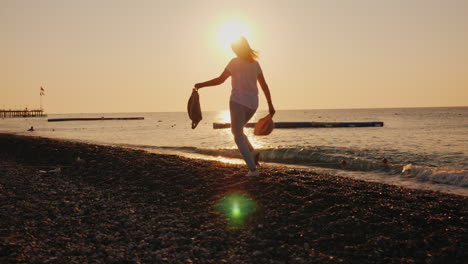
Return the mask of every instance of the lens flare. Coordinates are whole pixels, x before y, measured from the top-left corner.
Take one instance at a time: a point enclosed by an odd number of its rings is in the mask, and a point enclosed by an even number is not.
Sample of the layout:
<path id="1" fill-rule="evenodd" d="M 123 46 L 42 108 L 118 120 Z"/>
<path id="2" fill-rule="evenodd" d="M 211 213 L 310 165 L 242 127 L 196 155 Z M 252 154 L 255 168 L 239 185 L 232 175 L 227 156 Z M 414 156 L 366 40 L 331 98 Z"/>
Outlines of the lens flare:
<path id="1" fill-rule="evenodd" d="M 244 193 L 236 192 L 224 196 L 219 202 L 217 208 L 226 218 L 230 226 L 234 226 L 239 227 L 244 226 L 248 217 L 254 213 L 256 209 L 256 204 L 254 200 Z"/>
<path id="2" fill-rule="evenodd" d="M 239 208 L 238 204 L 236 203 L 233 204 L 232 212 L 232 216 L 235 218 L 237 218 L 241 216 L 241 210 Z"/>

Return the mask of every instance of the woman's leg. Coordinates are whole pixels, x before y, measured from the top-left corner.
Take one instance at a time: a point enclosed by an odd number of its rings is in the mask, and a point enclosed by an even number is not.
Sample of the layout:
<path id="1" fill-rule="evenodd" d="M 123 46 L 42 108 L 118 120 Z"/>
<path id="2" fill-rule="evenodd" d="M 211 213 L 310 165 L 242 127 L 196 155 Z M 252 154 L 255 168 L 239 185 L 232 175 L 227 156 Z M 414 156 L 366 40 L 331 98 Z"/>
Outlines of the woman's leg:
<path id="1" fill-rule="evenodd" d="M 255 165 L 258 166 L 259 164 L 259 153 L 254 153 L 254 148 L 251 144 L 247 136 L 244 134 L 245 139 L 249 147 L 250 153 L 252 156 L 254 160 Z M 255 113 L 256 110 L 251 109 L 246 107 L 247 111 L 245 113 L 245 120 L 244 126 L 252 118 Z"/>
<path id="2" fill-rule="evenodd" d="M 243 106 L 245 108 L 244 115 L 245 120 L 244 124 L 242 128 L 243 128 L 253 116 L 255 114 L 255 110 L 251 109 L 247 107 Z M 254 151 L 254 149 L 249 140 L 247 136 L 242 131 L 242 135 L 243 134 L 246 141 L 248 145 L 249 149 L 250 152 Z"/>
<path id="3" fill-rule="evenodd" d="M 255 113 L 255 110 L 249 108 L 239 104 L 230 101 L 231 124 L 231 128 L 236 144 L 246 163 L 250 170 L 255 170 L 256 168 L 255 162 L 251 152 L 253 148 L 248 139 L 244 134 L 243 129 L 245 125 Z"/>

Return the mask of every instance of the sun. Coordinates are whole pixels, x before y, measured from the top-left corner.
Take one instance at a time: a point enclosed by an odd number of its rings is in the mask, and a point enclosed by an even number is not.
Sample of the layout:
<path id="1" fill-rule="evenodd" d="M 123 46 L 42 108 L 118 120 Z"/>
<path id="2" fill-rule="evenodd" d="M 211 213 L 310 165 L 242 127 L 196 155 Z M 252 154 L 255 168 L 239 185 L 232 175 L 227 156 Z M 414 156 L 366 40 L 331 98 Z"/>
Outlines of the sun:
<path id="1" fill-rule="evenodd" d="M 238 20 L 228 20 L 219 26 L 217 33 L 217 40 L 221 47 L 227 51 L 231 51 L 231 43 L 243 36 L 249 40 L 250 40 L 250 31 L 248 27 L 242 22 Z"/>

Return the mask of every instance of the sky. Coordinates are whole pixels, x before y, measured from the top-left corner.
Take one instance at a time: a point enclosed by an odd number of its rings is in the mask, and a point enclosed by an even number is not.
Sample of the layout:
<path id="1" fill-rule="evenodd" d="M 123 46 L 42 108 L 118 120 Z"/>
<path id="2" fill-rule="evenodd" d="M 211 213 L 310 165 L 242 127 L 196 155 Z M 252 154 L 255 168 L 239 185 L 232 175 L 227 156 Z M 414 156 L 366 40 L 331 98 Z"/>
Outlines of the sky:
<path id="1" fill-rule="evenodd" d="M 468 106 L 468 0 L 341 0 L 239 0 L 235 1 L 209 0 L 0 0 L 0 108 L 38 108 L 40 104 L 39 90 L 42 85 L 45 91 L 42 101 L 45 112 L 52 113 L 161 112 L 184 111 L 194 84 L 217 77 L 235 54 L 226 46 L 226 41 L 238 34 L 247 35 L 252 47 L 260 53 L 259 61 L 271 92 L 276 109 L 378 108 L 402 107 Z M 227 110 L 229 105 L 230 79 L 220 86 L 204 88 L 200 93 L 202 110 Z M 267 109 L 266 101 L 260 90 L 260 109 Z M 238 28 L 225 25 L 241 25 L 240 33 Z"/>

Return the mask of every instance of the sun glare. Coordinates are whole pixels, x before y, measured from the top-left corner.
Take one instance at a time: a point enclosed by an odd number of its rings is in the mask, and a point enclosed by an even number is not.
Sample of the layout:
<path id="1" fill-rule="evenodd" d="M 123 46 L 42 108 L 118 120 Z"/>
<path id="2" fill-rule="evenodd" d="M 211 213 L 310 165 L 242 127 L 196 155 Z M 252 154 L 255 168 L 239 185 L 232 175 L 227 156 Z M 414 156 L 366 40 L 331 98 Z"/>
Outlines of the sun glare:
<path id="1" fill-rule="evenodd" d="M 243 36 L 249 40 L 250 40 L 250 31 L 246 25 L 240 21 L 236 20 L 230 20 L 223 23 L 219 28 L 217 32 L 217 39 L 219 44 L 227 51 L 231 51 L 230 44 L 236 40 Z"/>
<path id="2" fill-rule="evenodd" d="M 229 110 L 225 110 L 221 112 L 218 115 L 218 117 L 220 121 L 218 122 L 226 123 L 230 123 L 230 112 Z"/>

